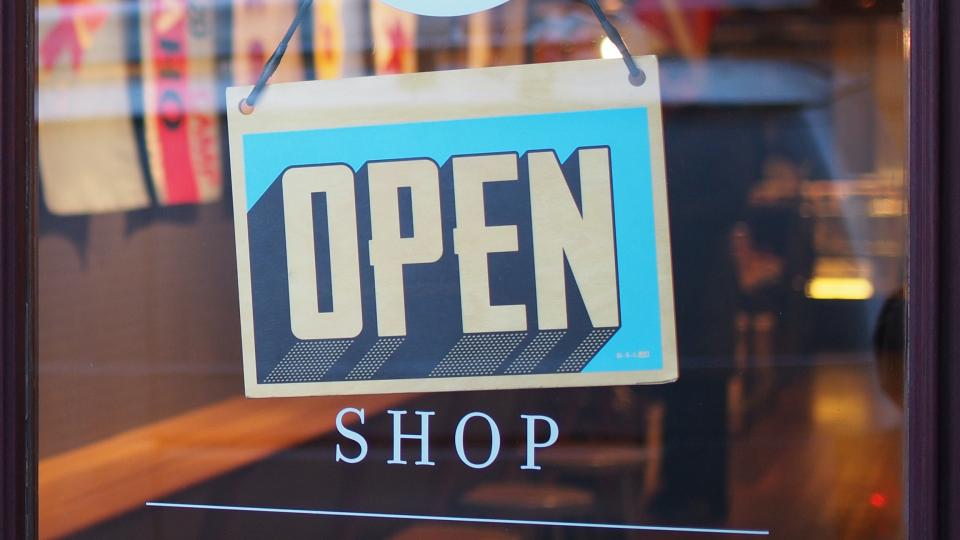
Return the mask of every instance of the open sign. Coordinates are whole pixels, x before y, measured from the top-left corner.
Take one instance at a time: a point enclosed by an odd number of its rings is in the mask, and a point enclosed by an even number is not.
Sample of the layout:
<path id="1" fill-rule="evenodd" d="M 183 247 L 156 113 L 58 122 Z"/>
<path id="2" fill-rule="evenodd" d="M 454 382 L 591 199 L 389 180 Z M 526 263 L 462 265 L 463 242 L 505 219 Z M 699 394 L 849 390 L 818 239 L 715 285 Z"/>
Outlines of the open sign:
<path id="1" fill-rule="evenodd" d="M 638 89 L 624 82 L 621 63 L 592 61 L 573 63 L 279 85 L 272 87 L 253 115 L 232 114 L 230 125 L 247 395 L 262 396 L 669 382 L 676 377 L 672 296 L 657 83 L 655 76 Z M 581 95 L 563 85 L 584 75 L 610 85 L 612 91 Z M 244 89 L 229 90 L 231 104 L 244 97 Z M 653 59 L 645 58 L 646 70 L 657 70 Z"/>
<path id="2" fill-rule="evenodd" d="M 592 328 L 617 328 L 619 323 L 609 148 L 578 149 L 572 157 L 579 196 L 575 198 L 555 153 L 548 151 L 528 152 L 521 161 L 515 153 L 451 157 L 442 177 L 439 165 L 428 158 L 370 162 L 362 168 L 358 187 L 358 176 L 346 163 L 289 168 L 279 181 L 282 192 L 291 328 L 298 340 L 357 338 L 368 323 L 376 323 L 376 337 L 408 336 L 407 289 L 417 287 L 422 281 L 411 279 L 405 284 L 405 269 L 415 265 L 454 263 L 456 278 L 438 273 L 432 283 L 457 282 L 458 287 L 443 288 L 459 297 L 430 294 L 441 304 L 460 304 L 459 317 L 462 334 L 540 330 L 567 330 L 569 326 L 566 279 L 568 267 Z M 485 186 L 497 182 L 520 182 L 522 191 L 510 190 L 509 197 L 525 200 L 521 206 L 530 213 L 516 218 L 524 222 L 529 237 L 522 243 L 532 252 L 525 257 L 520 253 L 521 233 L 518 224 L 490 225 L 487 221 Z M 527 304 L 492 304 L 491 283 L 508 280 L 529 281 L 533 275 L 535 302 Z M 491 254 L 510 254 L 533 262 L 533 267 L 492 277 L 489 262 Z M 371 267 L 373 300 L 376 314 L 375 321 L 363 321 L 364 266 Z M 330 305 L 321 306 L 318 282 L 329 283 Z M 322 197 L 324 216 L 315 216 L 316 196 Z M 528 308 L 537 312 L 536 325 L 527 323 Z M 368 197 L 358 205 L 357 190 Z M 358 224 L 359 212 L 370 223 Z M 443 257 L 449 246 L 456 256 Z M 318 243 L 328 247 L 320 254 L 316 248 Z M 445 210 L 454 214 L 453 219 L 444 219 Z M 443 223 L 453 225 L 448 234 Z"/>

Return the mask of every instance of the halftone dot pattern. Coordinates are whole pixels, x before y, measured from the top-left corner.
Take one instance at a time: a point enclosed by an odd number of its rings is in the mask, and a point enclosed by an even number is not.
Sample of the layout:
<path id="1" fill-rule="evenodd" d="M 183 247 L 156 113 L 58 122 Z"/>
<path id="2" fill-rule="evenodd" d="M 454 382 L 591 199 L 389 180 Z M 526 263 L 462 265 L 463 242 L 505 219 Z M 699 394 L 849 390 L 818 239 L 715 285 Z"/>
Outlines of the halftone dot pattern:
<path id="1" fill-rule="evenodd" d="M 550 352 L 565 335 L 567 331 L 543 331 L 536 336 L 523 350 L 505 371 L 504 374 L 526 374 L 531 373 Z"/>
<path id="2" fill-rule="evenodd" d="M 388 360 L 404 341 L 404 337 L 393 337 L 391 338 L 382 338 L 378 339 L 346 376 L 346 380 L 368 379 L 374 376 L 383 364 Z"/>
<path id="3" fill-rule="evenodd" d="M 596 329 L 592 330 L 560 366 L 557 370 L 558 373 L 567 373 L 580 372 L 602 347 L 616 332 L 617 328 L 607 328 L 605 329 Z"/>
<path id="4" fill-rule="evenodd" d="M 296 343 L 265 379 L 264 383 L 285 383 L 314 382 L 319 381 L 342 355 L 353 342 L 353 340 L 325 340 L 321 341 L 307 341 Z"/>
<path id="5" fill-rule="evenodd" d="M 526 332 L 517 332 L 513 333 L 500 333 L 468 334 L 463 336 L 445 356 L 441 362 L 431 371 L 429 377 L 445 377 L 491 375 L 495 373 L 500 366 L 526 337 Z"/>

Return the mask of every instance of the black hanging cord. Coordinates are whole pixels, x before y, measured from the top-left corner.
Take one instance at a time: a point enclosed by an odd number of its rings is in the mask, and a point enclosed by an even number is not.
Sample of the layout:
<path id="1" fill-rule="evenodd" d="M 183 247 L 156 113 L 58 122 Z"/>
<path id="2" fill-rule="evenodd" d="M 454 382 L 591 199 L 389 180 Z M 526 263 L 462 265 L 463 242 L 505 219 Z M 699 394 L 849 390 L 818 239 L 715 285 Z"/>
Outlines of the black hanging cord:
<path id="1" fill-rule="evenodd" d="M 250 93 L 240 104 L 240 109 L 244 114 L 248 114 L 252 112 L 269 79 L 277 69 L 285 53 L 287 47 L 293 35 L 306 15 L 313 0 L 300 0 L 297 13 L 283 37 L 270 57 L 265 64 L 253 88 Z"/>
<path id="2" fill-rule="evenodd" d="M 312 0 L 300 0 L 297 13 L 283 37 L 270 57 L 265 64 L 251 92 L 240 104 L 241 113 L 250 114 L 254 109 L 257 101 L 265 88 L 268 81 L 278 67 L 293 35 L 300 25 L 312 3 Z M 646 78 L 644 73 L 639 67 L 630 53 L 619 32 L 606 15 L 600 6 L 598 0 L 584 0 L 591 8 L 609 39 L 613 42 L 620 52 L 629 72 L 629 81 L 636 86 L 642 85 Z"/>
<path id="3" fill-rule="evenodd" d="M 638 86 L 642 85 L 646 78 L 644 72 L 640 69 L 623 40 L 622 36 L 606 15 L 599 4 L 599 0 L 584 0 L 591 8 L 609 39 L 613 42 L 621 54 L 629 72 L 629 80 L 633 85 Z"/>

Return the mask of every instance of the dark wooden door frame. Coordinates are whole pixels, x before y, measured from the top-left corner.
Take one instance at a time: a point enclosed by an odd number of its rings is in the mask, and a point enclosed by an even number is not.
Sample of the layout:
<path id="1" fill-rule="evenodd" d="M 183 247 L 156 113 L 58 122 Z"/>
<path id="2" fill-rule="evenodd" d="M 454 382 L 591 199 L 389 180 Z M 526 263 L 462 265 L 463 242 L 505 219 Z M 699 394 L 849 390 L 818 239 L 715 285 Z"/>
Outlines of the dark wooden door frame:
<path id="1" fill-rule="evenodd" d="M 952 0 L 911 0 L 908 11 L 909 45 L 909 190 L 910 204 L 908 303 L 906 470 L 907 531 L 911 539 L 960 538 L 960 7 Z"/>
<path id="2" fill-rule="evenodd" d="M 35 112 L 35 0 L 0 1 L 0 540 L 35 537 L 36 528 L 36 372 L 34 368 L 36 357 L 36 300 L 35 198 L 37 182 Z"/>

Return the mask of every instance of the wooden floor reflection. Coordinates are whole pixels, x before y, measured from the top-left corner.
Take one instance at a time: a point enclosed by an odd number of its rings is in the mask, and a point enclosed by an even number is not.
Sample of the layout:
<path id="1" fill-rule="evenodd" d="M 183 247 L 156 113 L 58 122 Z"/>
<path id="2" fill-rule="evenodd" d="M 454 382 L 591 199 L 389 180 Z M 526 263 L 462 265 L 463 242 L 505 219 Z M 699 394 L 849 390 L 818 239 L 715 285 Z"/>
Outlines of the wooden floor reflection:
<path id="1" fill-rule="evenodd" d="M 511 418 L 535 404 L 509 401 L 533 396 L 531 392 L 500 394 L 482 393 L 430 394 L 414 399 L 403 407 L 441 411 L 431 429 L 435 467 L 405 467 L 388 465 L 390 422 L 386 415 L 369 416 L 366 426 L 373 435 L 370 456 L 363 466 L 348 467 L 331 459 L 333 447 L 339 439 L 319 428 L 310 440 L 232 470 L 211 471 L 206 479 L 175 491 L 165 489 L 149 493 L 131 490 L 133 479 L 124 479 L 124 487 L 104 486 L 111 497 L 129 499 L 125 514 L 91 522 L 90 506 L 102 504 L 103 493 L 81 502 L 64 500 L 65 490 L 41 492 L 47 514 L 40 520 L 64 519 L 86 507 L 83 524 L 99 523 L 72 535 L 81 538 L 303 538 L 376 539 L 404 533 L 414 523 L 393 519 L 364 519 L 295 515 L 142 508 L 144 496 L 179 502 L 284 508 L 355 510 L 435 515 L 494 516 L 489 509 L 478 510 L 463 504 L 463 495 L 482 483 L 510 479 L 540 484 L 552 478 L 567 486 L 591 492 L 598 504 L 578 520 L 695 527 L 710 525 L 736 529 L 770 530 L 770 538 L 841 540 L 893 539 L 902 537 L 902 413 L 881 391 L 870 355 L 855 355 L 823 355 L 793 363 L 776 363 L 773 390 L 749 409 L 741 430 L 730 435 L 727 492 L 727 518 L 721 523 L 698 523 L 684 508 L 675 513 L 685 522 L 670 522 L 647 507 L 639 491 L 628 497 L 611 479 L 577 483 L 576 476 L 553 475 L 521 476 L 519 455 L 506 455 L 489 469 L 478 472 L 461 466 L 449 442 L 456 420 L 467 410 L 487 409 L 495 418 Z M 480 525 L 496 534 L 518 534 L 520 538 L 748 538 L 727 535 L 583 530 L 553 530 L 549 527 Z M 74 492 L 89 495 L 89 464 L 70 459 L 78 474 Z M 576 390 L 543 391 L 542 396 L 580 397 Z M 623 479 L 641 481 L 647 473 L 635 467 Z M 139 468 L 141 481 L 157 471 L 146 463 Z M 560 411 L 556 400 L 543 404 L 543 410 Z M 370 407 L 382 410 L 385 402 Z M 704 443 L 703 452 L 714 448 Z"/>
<path id="2" fill-rule="evenodd" d="M 770 529 L 774 538 L 838 540 L 903 538 L 902 517 L 902 413 L 880 389 L 872 361 L 866 356 L 843 355 L 816 357 L 814 368 L 784 368 L 782 372 L 794 372 L 777 390 L 762 410 L 756 411 L 745 433 L 735 437 L 731 447 L 730 522 L 738 526 Z"/>

